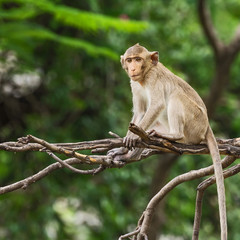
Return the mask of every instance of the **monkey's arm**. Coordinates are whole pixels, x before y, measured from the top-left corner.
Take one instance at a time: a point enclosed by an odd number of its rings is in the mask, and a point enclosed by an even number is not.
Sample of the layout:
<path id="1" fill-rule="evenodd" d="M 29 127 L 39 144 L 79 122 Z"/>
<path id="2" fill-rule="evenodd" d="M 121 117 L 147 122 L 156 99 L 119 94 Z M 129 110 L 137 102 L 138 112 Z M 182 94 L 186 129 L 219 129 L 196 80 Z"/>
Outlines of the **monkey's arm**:
<path id="1" fill-rule="evenodd" d="M 144 115 L 144 113 L 145 112 L 141 111 L 142 112 L 138 111 L 134 113 L 133 112 L 133 116 L 131 120 L 131 123 L 134 123 L 135 125 L 139 125 L 139 124 L 142 119 Z M 126 136 L 134 135 L 136 134 L 134 134 L 129 130 L 128 129 Z"/>
<path id="2" fill-rule="evenodd" d="M 164 104 L 160 104 L 155 102 L 153 102 L 149 107 L 146 113 L 142 119 L 139 123 L 138 126 L 144 130 L 148 130 L 151 125 L 155 122 L 160 114 L 164 109 Z"/>
<path id="3" fill-rule="evenodd" d="M 131 122 L 137 125 L 138 125 L 141 120 L 143 117 L 146 111 L 147 105 L 146 101 L 142 94 L 142 88 L 139 83 L 138 83 L 131 81 L 131 87 L 133 98 L 132 97 L 133 107 L 133 116 Z"/>
<path id="4" fill-rule="evenodd" d="M 141 120 L 143 117 L 146 111 L 146 102 L 145 102 L 143 97 L 142 97 L 140 84 L 135 82 L 131 81 L 131 88 L 133 96 L 133 115 L 131 121 L 133 123 L 137 125 L 138 125 Z M 125 148 L 128 146 L 135 147 L 136 143 L 139 138 L 139 137 L 128 130 L 126 135 L 123 140 L 123 142 L 126 147 L 122 147 L 110 150 L 107 155 L 110 155 L 116 159 L 124 159 L 123 155 L 127 155 L 125 157 L 128 158 L 127 154 L 129 150 L 129 148 Z M 128 142 L 131 141 L 131 143 Z"/>
<path id="5" fill-rule="evenodd" d="M 159 103 L 159 101 L 152 100 L 150 105 L 146 112 L 139 122 L 135 124 L 137 125 L 144 130 L 148 130 L 151 125 L 156 121 L 159 115 L 163 110 L 164 108 L 164 104 Z M 136 135 L 131 132 L 124 138 L 124 142 L 125 146 L 126 147 L 130 149 L 134 148 L 136 145 L 136 143 L 139 138 L 140 137 Z"/>
<path id="6" fill-rule="evenodd" d="M 141 152 L 140 150 L 137 151 L 135 150 L 128 154 L 129 150 L 136 146 L 136 143 L 139 138 L 140 137 L 134 134 L 129 130 L 128 130 L 126 135 L 123 139 L 123 144 L 124 142 L 125 147 L 116 148 L 111 150 L 107 153 L 108 155 L 113 157 L 116 161 L 123 161 L 127 159 L 129 159 L 135 156 L 136 154 L 137 158 Z M 133 116 L 131 120 L 131 122 L 137 125 L 138 125 L 144 115 L 144 112 L 139 109 L 139 108 L 135 106 L 135 108 L 133 108 Z M 136 111 L 136 107 L 138 110 L 139 111 Z M 130 148 L 127 146 L 131 146 Z"/>
<path id="7" fill-rule="evenodd" d="M 142 87 L 139 83 L 132 81 L 131 82 L 131 87 L 133 98 L 132 97 L 133 105 L 133 116 L 131 120 L 131 122 L 135 124 L 135 125 L 139 125 L 146 112 L 147 104 L 146 99 L 144 96 L 143 98 Z M 139 137 L 128 130 L 126 136 L 123 141 L 125 146 L 127 147 L 130 146 L 130 148 L 135 147 L 136 142 Z M 130 140 L 130 144 L 129 142 Z"/>

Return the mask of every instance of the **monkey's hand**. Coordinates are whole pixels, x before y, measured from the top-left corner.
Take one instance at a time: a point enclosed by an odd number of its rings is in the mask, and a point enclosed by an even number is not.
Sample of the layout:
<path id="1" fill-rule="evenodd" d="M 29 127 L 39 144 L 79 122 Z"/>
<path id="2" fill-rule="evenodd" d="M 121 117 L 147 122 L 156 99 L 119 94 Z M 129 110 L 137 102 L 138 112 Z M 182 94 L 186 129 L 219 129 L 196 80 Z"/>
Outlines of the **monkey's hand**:
<path id="1" fill-rule="evenodd" d="M 125 138 L 124 136 L 123 142 L 124 146 L 129 149 L 131 150 L 136 147 L 136 144 L 139 139 L 140 141 L 140 137 L 137 135 L 133 133 L 128 134 Z"/>

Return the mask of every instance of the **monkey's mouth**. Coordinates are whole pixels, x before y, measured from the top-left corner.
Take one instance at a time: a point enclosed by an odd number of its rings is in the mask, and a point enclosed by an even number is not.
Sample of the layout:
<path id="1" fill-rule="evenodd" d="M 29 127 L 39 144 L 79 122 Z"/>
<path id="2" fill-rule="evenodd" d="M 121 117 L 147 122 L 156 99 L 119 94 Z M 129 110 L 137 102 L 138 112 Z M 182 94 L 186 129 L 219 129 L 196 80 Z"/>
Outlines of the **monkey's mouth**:
<path id="1" fill-rule="evenodd" d="M 138 75 L 132 75 L 131 78 L 134 78 L 140 76 L 140 74 L 136 74 Z"/>

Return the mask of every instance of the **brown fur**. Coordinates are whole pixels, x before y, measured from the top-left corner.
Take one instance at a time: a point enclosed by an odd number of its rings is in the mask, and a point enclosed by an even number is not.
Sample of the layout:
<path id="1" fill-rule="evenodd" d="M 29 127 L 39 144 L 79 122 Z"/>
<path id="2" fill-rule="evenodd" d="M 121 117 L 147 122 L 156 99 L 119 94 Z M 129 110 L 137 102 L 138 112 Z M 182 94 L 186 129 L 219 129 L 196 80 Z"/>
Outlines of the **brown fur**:
<path id="1" fill-rule="evenodd" d="M 131 80 L 131 87 L 133 98 L 133 115 L 132 122 L 139 126 L 144 130 L 149 132 L 150 135 L 154 135 L 171 140 L 188 144 L 198 144 L 205 141 L 208 144 L 214 164 L 215 173 L 217 181 L 221 230 L 221 240 L 227 240 L 227 227 L 224 182 L 220 157 L 216 141 L 208 122 L 207 110 L 202 100 L 194 89 L 187 83 L 179 77 L 174 74 L 158 61 L 158 52 L 150 52 L 145 48 L 137 44 L 128 49 L 121 58 L 121 63 Z M 117 160 L 134 159 L 138 159 L 142 151 L 141 149 L 135 149 L 136 143 L 139 137 L 129 131 L 124 139 L 125 148 L 115 149 L 108 153 Z"/>

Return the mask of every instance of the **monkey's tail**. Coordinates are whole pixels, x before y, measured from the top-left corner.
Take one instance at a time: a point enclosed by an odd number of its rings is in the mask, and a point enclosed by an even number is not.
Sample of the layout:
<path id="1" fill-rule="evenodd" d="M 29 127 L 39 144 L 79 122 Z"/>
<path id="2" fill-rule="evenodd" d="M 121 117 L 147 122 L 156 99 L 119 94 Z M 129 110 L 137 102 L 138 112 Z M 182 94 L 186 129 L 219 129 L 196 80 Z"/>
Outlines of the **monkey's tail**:
<path id="1" fill-rule="evenodd" d="M 218 197 L 219 211 L 220 218 L 221 234 L 221 240 L 227 240 L 227 225 L 226 206 L 225 191 L 224 182 L 223 171 L 221 162 L 221 158 L 219 152 L 218 146 L 214 135 L 210 126 L 209 125 L 206 135 L 207 142 L 210 153 L 212 157 L 214 167 L 215 175 L 216 180 Z"/>

